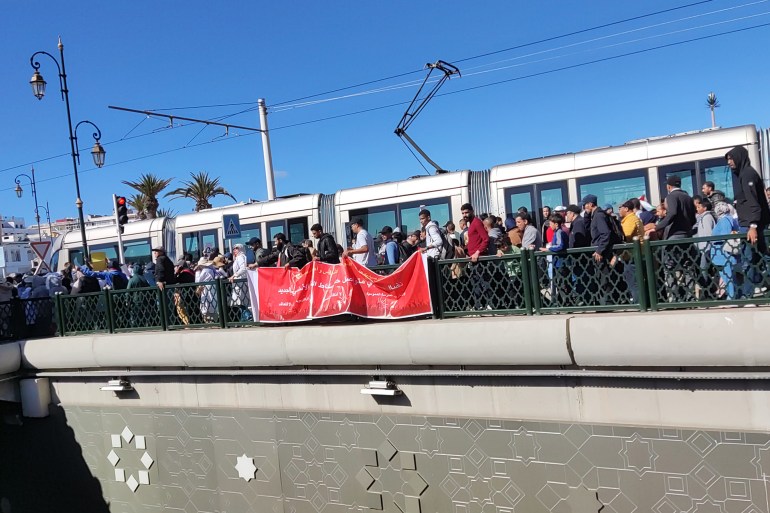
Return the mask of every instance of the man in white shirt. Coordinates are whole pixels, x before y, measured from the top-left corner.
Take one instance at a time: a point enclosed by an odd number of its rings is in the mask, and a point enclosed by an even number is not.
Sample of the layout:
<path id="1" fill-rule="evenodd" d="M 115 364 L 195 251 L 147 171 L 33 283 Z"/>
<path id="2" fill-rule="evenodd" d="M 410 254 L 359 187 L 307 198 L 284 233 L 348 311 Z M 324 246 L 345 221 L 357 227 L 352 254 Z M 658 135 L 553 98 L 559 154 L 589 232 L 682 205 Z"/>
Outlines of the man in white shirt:
<path id="1" fill-rule="evenodd" d="M 440 258 L 443 247 L 443 241 L 440 233 L 440 229 L 437 222 L 432 221 L 430 211 L 426 209 L 422 209 L 419 213 L 419 221 L 421 225 L 425 230 L 426 234 L 426 243 L 425 248 L 421 250 L 431 257 L 435 259 Z"/>
<path id="2" fill-rule="evenodd" d="M 343 254 L 345 256 L 350 256 L 356 261 L 368 267 L 373 267 L 377 265 L 377 261 L 376 250 L 373 238 L 364 227 L 362 218 L 353 219 L 350 225 L 352 231 L 356 236 L 352 247 L 347 249 Z"/>

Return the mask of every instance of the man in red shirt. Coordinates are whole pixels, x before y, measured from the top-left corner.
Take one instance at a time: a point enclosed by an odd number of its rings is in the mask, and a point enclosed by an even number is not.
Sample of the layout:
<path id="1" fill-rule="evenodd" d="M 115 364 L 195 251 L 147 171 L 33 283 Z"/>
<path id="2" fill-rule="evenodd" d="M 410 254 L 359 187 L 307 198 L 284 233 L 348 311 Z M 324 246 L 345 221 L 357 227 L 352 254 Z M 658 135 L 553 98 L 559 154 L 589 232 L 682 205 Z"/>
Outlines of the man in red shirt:
<path id="1" fill-rule="evenodd" d="M 473 207 L 469 202 L 461 206 L 461 213 L 463 218 L 466 222 L 468 227 L 468 236 L 467 253 L 473 262 L 477 262 L 479 257 L 487 254 L 488 242 L 488 235 L 481 220 L 475 216 Z"/>

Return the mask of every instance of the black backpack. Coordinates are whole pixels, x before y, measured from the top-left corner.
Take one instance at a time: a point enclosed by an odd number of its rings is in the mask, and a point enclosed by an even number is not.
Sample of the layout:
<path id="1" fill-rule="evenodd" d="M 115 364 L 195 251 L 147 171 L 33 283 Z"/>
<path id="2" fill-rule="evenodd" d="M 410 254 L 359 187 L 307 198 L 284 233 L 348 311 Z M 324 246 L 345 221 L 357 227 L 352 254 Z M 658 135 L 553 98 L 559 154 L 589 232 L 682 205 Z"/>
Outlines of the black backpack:
<path id="1" fill-rule="evenodd" d="M 128 284 L 127 278 L 121 273 L 113 273 L 112 276 L 112 285 L 114 290 L 119 290 L 126 289 Z"/>

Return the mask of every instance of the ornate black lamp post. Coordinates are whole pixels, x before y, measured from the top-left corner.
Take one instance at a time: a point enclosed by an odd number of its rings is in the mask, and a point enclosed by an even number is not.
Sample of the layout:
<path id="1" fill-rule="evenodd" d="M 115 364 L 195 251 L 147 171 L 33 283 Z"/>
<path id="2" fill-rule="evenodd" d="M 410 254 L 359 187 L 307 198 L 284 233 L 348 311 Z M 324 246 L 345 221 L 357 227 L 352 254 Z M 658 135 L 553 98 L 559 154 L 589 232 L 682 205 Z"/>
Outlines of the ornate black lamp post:
<path id="1" fill-rule="evenodd" d="M 84 260 L 89 258 L 83 211 L 83 202 L 81 198 L 78 173 L 79 155 L 77 141 L 77 128 L 82 124 L 89 124 L 96 130 L 93 134 L 95 142 L 91 152 L 95 165 L 100 168 L 104 165 L 105 151 L 100 143 L 101 133 L 98 127 L 90 121 L 81 121 L 73 128 L 68 93 L 64 56 L 64 46 L 59 38 L 58 47 L 61 56 L 59 60 L 49 53 L 42 51 L 35 52 L 30 59 L 34 72 L 30 83 L 34 95 L 40 100 L 45 94 L 46 83 L 39 71 L 40 63 L 35 60 L 37 55 L 45 55 L 51 58 L 56 64 L 59 72 L 60 90 L 66 106 L 69 134 L 77 197 L 76 202 L 81 232 Z"/>
<path id="2" fill-rule="evenodd" d="M 20 179 L 25 178 L 29 181 L 35 205 L 35 211 L 36 223 L 39 237 L 38 240 L 42 240 L 42 236 L 40 226 L 39 204 L 38 203 L 35 175 L 34 166 L 31 170 L 31 176 L 23 173 L 16 176 L 15 180 L 16 186 L 15 191 L 18 198 L 21 198 L 23 194 L 23 190 Z"/>

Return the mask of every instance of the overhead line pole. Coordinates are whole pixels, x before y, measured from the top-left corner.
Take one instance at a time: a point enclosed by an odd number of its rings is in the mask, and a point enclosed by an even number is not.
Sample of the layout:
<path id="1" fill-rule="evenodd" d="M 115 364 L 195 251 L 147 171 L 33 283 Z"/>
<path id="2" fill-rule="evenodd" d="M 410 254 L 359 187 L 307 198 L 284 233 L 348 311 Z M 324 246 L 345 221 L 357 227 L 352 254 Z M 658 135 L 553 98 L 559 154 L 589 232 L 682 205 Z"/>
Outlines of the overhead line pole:
<path id="1" fill-rule="evenodd" d="M 266 185 L 268 200 L 275 200 L 275 185 L 269 136 L 267 124 L 267 113 L 264 99 L 258 99 L 260 118 L 260 122 L 261 128 L 249 127 L 218 122 L 210 120 L 206 120 L 159 113 L 153 111 L 133 109 L 115 106 L 107 106 L 111 109 L 128 112 L 143 114 L 149 116 L 169 119 L 172 126 L 174 119 L 209 125 L 224 127 L 227 134 L 231 128 L 261 133 L 265 169 Z"/>

